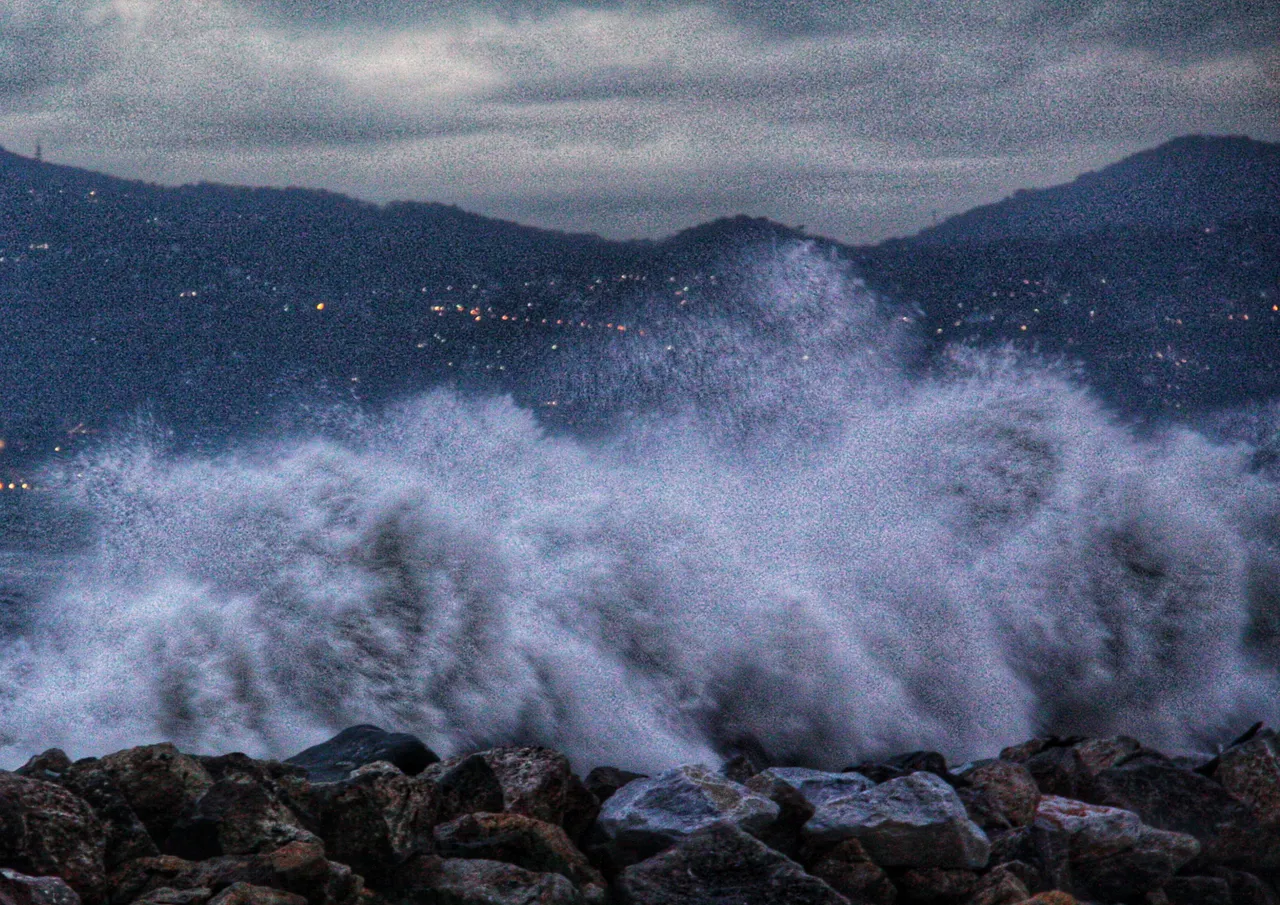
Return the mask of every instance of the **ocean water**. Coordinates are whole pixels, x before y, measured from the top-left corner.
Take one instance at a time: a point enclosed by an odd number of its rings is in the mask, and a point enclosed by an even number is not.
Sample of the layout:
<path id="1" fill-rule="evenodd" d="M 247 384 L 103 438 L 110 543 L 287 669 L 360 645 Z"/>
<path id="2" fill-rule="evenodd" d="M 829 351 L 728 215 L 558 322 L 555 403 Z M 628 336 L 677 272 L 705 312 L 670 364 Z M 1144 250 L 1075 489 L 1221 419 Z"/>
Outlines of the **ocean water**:
<path id="1" fill-rule="evenodd" d="M 869 296 L 841 267 L 798 246 L 758 261 L 736 308 L 672 333 L 556 361 L 546 392 L 630 412 L 609 431 L 586 439 L 552 431 L 509 399 L 433 391 L 378 411 L 332 413 L 320 423 L 209 454 L 173 454 L 144 431 L 115 438 L 46 481 L 59 487 L 40 504 L 72 526 L 60 543 L 11 543 L 0 564 L 5 592 L 0 664 L 0 760 L 9 767 L 54 744 L 79 757 L 166 739 L 192 751 L 287 756 L 354 722 L 413 732 L 442 754 L 500 743 L 542 743 L 566 751 L 581 770 L 605 763 L 649 771 L 746 749 L 775 762 L 834 768 L 881 754 L 932 747 L 959 761 L 1042 732 L 1127 733 L 1168 749 L 1205 748 L 1280 710 L 1280 490 L 1249 443 L 1172 426 L 1136 430 L 1119 422 L 1069 373 L 1009 354 L 957 350 L 950 373 L 921 377 L 908 373 L 913 325 Z"/>

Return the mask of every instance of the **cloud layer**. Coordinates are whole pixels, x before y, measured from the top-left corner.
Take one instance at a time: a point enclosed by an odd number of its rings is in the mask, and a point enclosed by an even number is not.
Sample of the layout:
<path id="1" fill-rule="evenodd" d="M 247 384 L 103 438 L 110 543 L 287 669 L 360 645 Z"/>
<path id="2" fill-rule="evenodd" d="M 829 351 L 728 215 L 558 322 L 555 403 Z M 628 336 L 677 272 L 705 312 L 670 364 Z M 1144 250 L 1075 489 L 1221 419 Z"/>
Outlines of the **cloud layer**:
<path id="1" fill-rule="evenodd" d="M 621 236 L 658 235 L 719 215 L 743 212 L 768 216 L 836 237 L 860 242 L 915 230 L 933 217 L 999 198 L 1017 187 L 1055 183 L 1139 149 L 1187 132 L 1240 133 L 1280 140 L 1280 6 L 1246 1 L 1148 3 L 1126 0 L 1065 5 L 1034 0 L 987 5 L 978 14 L 955 0 L 898 0 L 858 5 L 799 0 L 717 0 L 705 3 L 436 2 L 425 13 L 388 0 L 16 0 L 0 18 L 0 144 L 27 153 L 39 139 L 51 159 L 157 181 L 208 180 L 320 186 L 375 200 L 434 199 L 527 222 Z"/>

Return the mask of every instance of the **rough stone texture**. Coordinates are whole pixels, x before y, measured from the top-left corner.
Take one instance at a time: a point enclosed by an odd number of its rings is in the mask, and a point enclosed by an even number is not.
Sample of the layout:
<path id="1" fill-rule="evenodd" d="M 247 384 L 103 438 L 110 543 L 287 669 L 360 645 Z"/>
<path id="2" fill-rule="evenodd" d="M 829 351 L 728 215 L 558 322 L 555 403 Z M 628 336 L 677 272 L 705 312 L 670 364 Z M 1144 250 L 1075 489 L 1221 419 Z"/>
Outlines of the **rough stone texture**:
<path id="1" fill-rule="evenodd" d="M 562 826 L 571 802 L 571 790 L 573 775 L 568 760 L 563 754 L 547 748 L 531 747 L 499 747 L 480 753 L 495 774 L 503 790 L 505 810 L 539 819 Z"/>
<path id="2" fill-rule="evenodd" d="M 306 898 L 281 890 L 244 883 L 234 883 L 210 900 L 210 905 L 307 905 Z"/>
<path id="3" fill-rule="evenodd" d="M 866 791 L 874 787 L 875 783 L 866 777 L 856 772 L 848 772 L 836 773 L 796 767 L 784 767 L 782 768 L 771 768 L 761 772 L 759 776 L 779 779 L 795 788 L 807 800 L 815 807 L 830 800 Z"/>
<path id="4" fill-rule="evenodd" d="M 1143 824 L 1135 813 L 1120 809 L 1088 804 L 1051 795 L 1043 797 L 1037 812 L 1036 824 L 1063 831 L 1068 842 L 1072 890 L 1076 894 L 1108 900 L 1126 899 L 1161 887 L 1184 865 L 1199 854 L 1200 844 L 1191 836 L 1154 829 Z"/>
<path id="5" fill-rule="evenodd" d="M 164 743 L 127 749 L 102 758 L 98 763 L 124 795 L 129 805 L 147 829 L 153 840 L 160 844 L 167 838 L 177 820 L 213 786 L 213 778 L 196 758 L 183 754 L 172 744 Z"/>
<path id="6" fill-rule="evenodd" d="M 433 781 L 438 791 L 438 820 L 447 821 L 464 814 L 480 812 L 502 812 L 504 805 L 504 795 L 502 785 L 484 757 L 477 754 L 465 757 L 449 766 L 434 765 L 423 773 L 418 781 Z"/>
<path id="7" fill-rule="evenodd" d="M 323 845 L 315 843 L 294 842 L 261 858 L 269 868 L 273 886 L 301 895 L 312 905 L 346 905 L 355 901 L 363 890 L 363 879 L 354 873 L 348 865 L 326 860 Z"/>
<path id="8" fill-rule="evenodd" d="M 58 748 L 52 748 L 33 756 L 23 766 L 18 768 L 15 772 L 20 775 L 35 779 L 50 781 L 55 781 L 68 771 L 73 764 L 64 751 Z"/>
<path id="9" fill-rule="evenodd" d="M 57 877 L 31 877 L 9 868 L 0 868 L 0 904 L 5 905 L 81 905 L 80 897 L 76 893 L 65 881 Z"/>
<path id="10" fill-rule="evenodd" d="M 894 905 L 898 897 L 898 891 L 883 869 L 871 862 L 861 844 L 855 839 L 848 839 L 835 846 L 809 867 L 809 873 L 821 879 L 852 902 L 870 905 Z"/>
<path id="11" fill-rule="evenodd" d="M 1034 777 L 1026 766 L 1009 761 L 993 760 L 980 763 L 960 772 L 959 776 L 967 783 L 967 787 L 957 790 L 973 821 L 983 827 L 1002 828 L 1028 826 L 1033 822 L 1041 794 Z"/>
<path id="12" fill-rule="evenodd" d="M 434 828 L 437 853 L 446 858 L 467 858 L 500 861 L 517 865 L 531 871 L 560 873 L 579 887 L 594 886 L 603 889 L 604 879 L 575 847 L 561 827 L 519 814 L 476 813 L 464 815 Z"/>
<path id="13" fill-rule="evenodd" d="M 769 799 L 779 806 L 779 815 L 775 821 L 758 835 L 765 844 L 791 857 L 796 857 L 803 844 L 802 829 L 815 812 L 814 806 L 791 784 L 779 778 L 770 771 L 765 771 L 748 778 L 745 787 Z"/>
<path id="14" fill-rule="evenodd" d="M 1050 890 L 1035 894 L 1024 902 L 1023 905 L 1079 905 L 1078 901 L 1069 893 L 1059 890 Z"/>
<path id="15" fill-rule="evenodd" d="M 1232 895 L 1230 886 L 1225 879 L 1207 876 L 1188 876 L 1172 878 L 1162 889 L 1171 905 L 1232 905 Z"/>
<path id="16" fill-rule="evenodd" d="M 228 773 L 216 781 L 204 795 L 176 821 L 164 844 L 165 852 L 192 859 L 200 859 L 226 854 L 247 854 L 272 851 L 288 843 L 317 841 L 315 836 L 305 829 L 299 819 L 280 799 L 273 786 L 248 773 L 236 771 Z"/>
<path id="17" fill-rule="evenodd" d="M 105 883 L 105 830 L 87 803 L 67 790 L 51 782 L 0 772 L 0 865 L 33 876 L 60 876 L 87 903 L 96 903 L 103 897 Z"/>
<path id="18" fill-rule="evenodd" d="M 598 801 L 602 804 L 606 801 L 621 788 L 634 780 L 647 778 L 647 775 L 632 772 L 609 766 L 601 766 L 593 769 L 588 773 L 584 781 L 586 788 L 595 795 Z"/>
<path id="19" fill-rule="evenodd" d="M 832 843 L 849 838 L 859 839 L 875 863 L 885 867 L 981 868 L 987 864 L 990 848 L 989 840 L 979 827 L 969 820 L 963 803 L 948 783 L 932 773 L 918 772 L 880 784 L 869 791 L 829 801 L 820 806 L 805 828 L 806 837 L 817 844 Z"/>
<path id="20" fill-rule="evenodd" d="M 184 889 L 185 876 L 196 867 L 194 863 L 174 856 L 161 855 L 136 859 L 125 863 L 110 874 L 107 885 L 111 892 L 111 903 L 129 903 L 159 888 Z"/>
<path id="21" fill-rule="evenodd" d="M 1264 854 L 1266 837 L 1251 810 L 1219 783 L 1189 770 L 1182 769 L 1166 759 L 1146 756 L 1119 766 L 1100 769 L 1093 778 L 1088 801 L 1135 812 L 1147 826 L 1195 836 L 1201 844 L 1203 856 L 1210 861 L 1249 864 Z"/>
<path id="22" fill-rule="evenodd" d="M 168 887 L 163 887 L 151 891 L 135 901 L 135 905 L 205 905 L 213 896 L 212 890 L 204 888 L 185 889 L 181 890 Z"/>
<path id="23" fill-rule="evenodd" d="M 761 833 L 778 818 L 781 808 L 767 798 L 725 778 L 702 765 L 677 767 L 652 778 L 632 782 L 609 799 L 601 810 L 598 825 L 614 846 L 616 863 L 621 865 L 638 861 L 714 823 L 729 823 L 749 833 Z"/>
<path id="24" fill-rule="evenodd" d="M 1216 866 L 1208 869 L 1206 873 L 1227 881 L 1231 894 L 1233 905 L 1276 905 L 1280 900 L 1270 886 L 1253 873 Z"/>
<path id="25" fill-rule="evenodd" d="M 689 903 L 733 903 L 737 905 L 849 905 L 849 901 L 820 879 L 805 873 L 799 865 L 747 834 L 729 824 L 717 824 L 688 837 L 671 849 L 625 869 L 619 877 L 617 885 L 623 901 L 632 905 L 682 905 Z"/>
<path id="26" fill-rule="evenodd" d="M 1077 799 L 1086 796 L 1091 777 L 1080 754 L 1075 747 L 1050 747 L 1026 759 L 1025 765 L 1032 775 L 1042 794 Z"/>
<path id="27" fill-rule="evenodd" d="M 376 726 L 366 724 L 347 728 L 329 740 L 307 749 L 289 758 L 284 762 L 304 768 L 312 782 L 333 782 L 345 779 L 350 772 L 364 765 L 380 761 L 390 762 L 407 775 L 416 775 L 440 759 L 416 737 L 403 733 L 389 733 Z"/>
<path id="28" fill-rule="evenodd" d="M 1031 892 L 1017 870 L 1009 866 L 1000 865 L 981 877 L 965 905 L 1012 905 L 1022 902 L 1031 896 Z"/>
<path id="29" fill-rule="evenodd" d="M 976 873 L 966 870 L 931 868 L 915 868 L 904 871 L 894 879 L 899 892 L 899 905 L 948 905 L 965 900 L 977 888 L 978 878 Z"/>
<path id="30" fill-rule="evenodd" d="M 73 764 L 60 775 L 57 782 L 89 803 L 106 830 L 104 864 L 108 871 L 133 858 L 153 856 L 160 853 L 158 847 L 120 789 L 96 760 L 85 760 Z"/>
<path id="31" fill-rule="evenodd" d="M 1249 807 L 1252 813 L 1266 831 L 1266 837 L 1272 849 L 1280 848 L 1280 791 L 1280 740 L 1272 730 L 1263 730 L 1246 742 L 1227 749 L 1219 757 L 1213 779 Z M 1271 869 L 1280 868 L 1280 852 L 1273 851 L 1266 854 L 1266 866 Z"/>
<path id="32" fill-rule="evenodd" d="M 554 873 L 536 873 L 507 863 L 478 859 L 442 859 L 432 857 L 417 859 L 412 877 L 407 879 L 397 895 L 402 901 L 438 905 L 584 905 L 583 897 L 564 876 Z"/>
<path id="33" fill-rule="evenodd" d="M 1102 739 L 1090 739 L 1080 742 L 1074 747 L 1087 774 L 1093 776 L 1105 769 L 1115 767 L 1145 751 L 1137 740 L 1127 736 L 1116 736 Z"/>
<path id="34" fill-rule="evenodd" d="M 358 874 L 369 877 L 385 874 L 417 852 L 430 850 L 432 828 L 436 821 L 436 786 L 429 782 L 421 782 L 397 772 L 367 772 L 343 782 L 315 786 L 319 815 L 318 832 L 331 859 L 347 864 Z"/>

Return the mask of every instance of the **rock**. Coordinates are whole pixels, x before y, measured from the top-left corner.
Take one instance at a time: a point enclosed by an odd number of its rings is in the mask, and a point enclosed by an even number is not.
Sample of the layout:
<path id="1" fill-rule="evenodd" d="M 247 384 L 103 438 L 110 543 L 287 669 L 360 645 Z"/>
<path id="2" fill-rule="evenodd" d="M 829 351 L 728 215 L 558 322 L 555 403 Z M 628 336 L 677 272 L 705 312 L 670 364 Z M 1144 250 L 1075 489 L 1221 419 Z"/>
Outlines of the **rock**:
<path id="1" fill-rule="evenodd" d="M 59 876 L 89 905 L 100 902 L 105 890 L 105 830 L 87 803 L 67 790 L 51 782 L 0 772 L 0 865 L 30 876 Z"/>
<path id="2" fill-rule="evenodd" d="M 437 905 L 584 905 L 582 896 L 565 877 L 555 873 L 537 873 L 506 863 L 476 859 L 442 859 L 431 857 L 417 859 L 412 876 L 404 881 L 398 892 L 399 900 Z"/>
<path id="3" fill-rule="evenodd" d="M 963 901 L 977 888 L 978 874 L 966 870 L 931 868 L 911 868 L 896 877 L 900 905 L 949 905 Z"/>
<path id="4" fill-rule="evenodd" d="M 1162 889 L 1171 905 L 1232 905 L 1233 900 L 1230 886 L 1225 879 L 1207 876 L 1185 876 L 1172 878 Z"/>
<path id="5" fill-rule="evenodd" d="M 442 765 L 434 765 L 423 773 L 418 781 L 428 779 L 435 783 L 438 793 L 438 819 L 443 822 L 465 814 L 480 812 L 502 812 L 504 805 L 504 796 L 502 787 L 496 775 L 484 757 L 477 754 L 466 757 L 446 768 Z"/>
<path id="6" fill-rule="evenodd" d="M 1072 891 L 1077 894 L 1111 901 L 1131 898 L 1161 887 L 1184 865 L 1199 854 L 1200 844 L 1191 836 L 1151 828 L 1143 824 L 1134 812 L 1045 795 L 1037 811 L 1036 824 L 1063 831 L 1068 841 Z"/>
<path id="7" fill-rule="evenodd" d="M 1043 824 L 992 833 L 991 865 L 1015 865 L 1018 876 L 1031 891 L 1071 887 L 1069 856 L 1069 839 L 1063 830 Z"/>
<path id="8" fill-rule="evenodd" d="M 979 826 L 998 828 L 1029 826 L 1033 821 L 1041 793 L 1031 771 L 1024 765 L 1002 760 L 990 760 L 960 772 L 959 776 L 967 782 L 967 787 L 957 790 L 971 817 Z"/>
<path id="9" fill-rule="evenodd" d="M 577 844 L 581 843 L 595 824 L 601 809 L 601 803 L 586 787 L 582 780 L 574 774 L 570 773 L 565 792 L 565 805 L 562 826 L 569 837 Z"/>
<path id="10" fill-rule="evenodd" d="M 1262 730 L 1247 741 L 1226 750 L 1220 755 L 1212 778 L 1249 807 L 1260 823 L 1271 832 L 1280 828 L 1280 740 L 1272 730 Z"/>
<path id="11" fill-rule="evenodd" d="M 1074 746 L 1070 747 L 1054 746 L 1046 749 L 1028 758 L 1023 764 L 1029 770 L 1042 794 L 1074 799 L 1082 798 L 1088 790 L 1090 775 L 1081 756 Z"/>
<path id="12" fill-rule="evenodd" d="M 165 743 L 126 749 L 103 758 L 97 762 L 123 794 L 127 802 L 158 845 L 164 842 L 178 819 L 200 799 L 213 785 L 213 779 L 197 759 L 182 753 L 172 744 Z"/>
<path id="13" fill-rule="evenodd" d="M 1070 894 L 1060 890 L 1051 890 L 1038 893 L 1023 902 L 1022 905 L 1079 905 L 1078 901 Z"/>
<path id="14" fill-rule="evenodd" d="M 1103 770 L 1118 766 L 1147 750 L 1136 740 L 1126 736 L 1116 736 L 1108 738 L 1084 740 L 1074 746 L 1086 773 L 1091 776 L 1095 776 Z"/>
<path id="15" fill-rule="evenodd" d="M 804 831 L 807 838 L 816 844 L 830 844 L 849 838 L 858 838 L 874 862 L 883 867 L 929 867 L 971 869 L 986 866 L 990 848 L 989 840 L 979 827 L 968 819 L 964 805 L 950 785 L 932 773 L 919 772 L 879 785 L 868 791 L 828 801 L 819 806 Z"/>
<path id="16" fill-rule="evenodd" d="M 493 771 L 503 789 L 505 810 L 561 825 L 571 802 L 572 772 L 567 758 L 559 752 L 541 747 L 499 747 L 480 753 Z"/>
<path id="17" fill-rule="evenodd" d="M 647 778 L 647 775 L 632 772 L 609 766 L 601 766 L 591 770 L 586 777 L 584 783 L 587 789 L 595 795 L 597 799 L 602 805 L 606 801 L 621 788 L 634 780 Z"/>
<path id="18" fill-rule="evenodd" d="M 300 820 L 280 799 L 273 787 L 248 772 L 229 772 L 216 781 L 203 796 L 176 821 L 165 841 L 164 850 L 168 853 L 195 860 L 227 854 L 239 855 L 272 851 L 292 842 L 314 842 L 318 839 L 304 828 Z"/>
<path id="19" fill-rule="evenodd" d="M 329 857 L 351 867 L 356 873 L 366 877 L 376 877 L 387 873 L 416 853 L 430 850 L 433 827 L 436 821 L 438 794 L 434 783 L 422 782 L 398 772 L 365 772 L 343 782 L 314 786 L 319 814 L 317 830 Z"/>
<path id="20" fill-rule="evenodd" d="M 213 896 L 213 891 L 206 888 L 199 888 L 179 890 L 168 887 L 162 887 L 146 893 L 143 897 L 135 900 L 135 905 L 205 905 Z"/>
<path id="21" fill-rule="evenodd" d="M 655 777 L 632 782 L 612 796 L 601 809 L 598 824 L 616 852 L 615 862 L 620 865 L 634 863 L 714 823 L 729 823 L 749 833 L 760 833 L 776 820 L 780 812 L 777 804 L 739 784 L 729 781 L 701 764 L 674 768 Z"/>
<path id="22" fill-rule="evenodd" d="M 1066 737 L 1048 736 L 1032 739 L 1019 744 L 1002 749 L 999 755 L 999 759 L 1024 764 L 1032 757 L 1049 749 L 1059 747 L 1071 747 L 1089 739 L 1079 736 Z"/>
<path id="23" fill-rule="evenodd" d="M 803 842 L 802 829 L 815 812 L 814 806 L 793 785 L 766 771 L 752 776 L 745 784 L 746 788 L 771 800 L 779 806 L 779 817 L 757 836 L 768 846 L 791 857 L 797 857 Z"/>
<path id="24" fill-rule="evenodd" d="M 836 773 L 796 767 L 771 768 L 762 772 L 759 776 L 779 779 L 795 788 L 808 801 L 815 807 L 830 800 L 869 790 L 875 786 L 875 782 L 856 772 L 848 772 Z"/>
<path id="25" fill-rule="evenodd" d="M 1233 905 L 1276 905 L 1280 900 L 1275 893 L 1273 888 L 1252 873 L 1218 866 L 1207 868 L 1206 873 L 1224 880 L 1228 883 Z"/>
<path id="26" fill-rule="evenodd" d="M 738 905 L 849 905 L 849 901 L 820 879 L 805 873 L 799 865 L 730 824 L 715 824 L 684 838 L 673 848 L 625 869 L 618 879 L 617 885 L 623 900 L 631 905 L 683 905 L 687 903 L 731 903 Z"/>
<path id="27" fill-rule="evenodd" d="M 89 804 L 105 829 L 104 867 L 110 872 L 124 862 L 135 858 L 159 855 L 158 847 L 120 789 L 97 760 L 83 760 L 72 765 L 62 773 L 58 781 L 62 786 L 77 795 Z"/>
<path id="28" fill-rule="evenodd" d="M 894 905 L 898 896 L 898 891 L 882 868 L 872 863 L 860 843 L 855 839 L 848 839 L 838 844 L 827 852 L 809 868 L 809 873 L 823 880 L 834 889 L 854 903 L 865 903 L 869 905 Z"/>
<path id="29" fill-rule="evenodd" d="M 282 890 L 245 883 L 235 883 L 225 889 L 211 900 L 210 905 L 307 905 L 307 901 L 302 897 Z"/>
<path id="30" fill-rule="evenodd" d="M 312 905 L 344 905 L 355 902 L 363 889 L 363 879 L 352 872 L 350 866 L 326 860 L 323 845 L 319 843 L 294 842 L 262 857 L 271 870 L 272 886 L 301 895 Z"/>
<path id="31" fill-rule="evenodd" d="M 761 770 L 747 754 L 739 753 L 724 763 L 720 769 L 719 773 L 732 781 L 743 784 Z"/>
<path id="32" fill-rule="evenodd" d="M 52 748 L 33 756 L 21 767 L 16 770 L 17 774 L 31 778 L 49 781 L 56 781 L 71 768 L 72 763 L 64 751 L 58 748 Z"/>
<path id="33" fill-rule="evenodd" d="M 335 782 L 346 778 L 351 771 L 370 763 L 385 761 L 394 765 L 404 773 L 411 776 L 419 774 L 428 766 L 439 761 L 439 757 L 414 736 L 404 733 L 389 733 L 376 726 L 366 724 L 347 728 L 329 740 L 306 749 L 298 754 L 286 759 L 285 763 L 303 767 L 312 782 Z"/>
<path id="34" fill-rule="evenodd" d="M 970 894 L 966 905 L 1014 905 L 1028 899 L 1031 895 L 1029 888 L 1015 868 L 1001 864 L 981 877 Z"/>
<path id="35" fill-rule="evenodd" d="M 110 890 L 110 899 L 113 904 L 132 902 L 155 890 L 163 888 L 180 889 L 193 886 L 185 878 L 195 867 L 194 863 L 178 857 L 162 856 L 137 858 L 123 864 L 110 875 L 107 885 Z"/>
<path id="36" fill-rule="evenodd" d="M 1265 838 L 1258 821 L 1248 807 L 1217 782 L 1158 757 L 1146 756 L 1121 765 L 1101 769 L 1092 780 L 1089 802 L 1134 811 L 1147 826 L 1195 836 L 1201 845 L 1203 857 L 1210 861 L 1248 865 L 1264 853 Z"/>
<path id="37" fill-rule="evenodd" d="M 437 853 L 446 858 L 472 858 L 510 863 L 534 872 L 555 872 L 567 878 L 580 888 L 594 886 L 603 892 L 604 879 L 587 861 L 584 855 L 575 848 L 561 827 L 519 814 L 478 813 L 464 815 L 435 828 L 434 835 Z"/>
<path id="38" fill-rule="evenodd" d="M 0 904 L 5 905 L 81 905 L 80 897 L 76 893 L 64 880 L 58 877 L 32 877 L 8 868 L 0 868 Z"/>

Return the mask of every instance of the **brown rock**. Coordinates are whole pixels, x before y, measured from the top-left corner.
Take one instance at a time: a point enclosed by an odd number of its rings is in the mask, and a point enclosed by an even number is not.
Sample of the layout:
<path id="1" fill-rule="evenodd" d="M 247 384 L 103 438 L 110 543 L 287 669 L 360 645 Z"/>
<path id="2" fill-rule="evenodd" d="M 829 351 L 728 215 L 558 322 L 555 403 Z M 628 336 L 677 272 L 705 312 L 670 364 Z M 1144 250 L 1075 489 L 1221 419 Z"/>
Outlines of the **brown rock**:
<path id="1" fill-rule="evenodd" d="M 213 891 L 205 888 L 184 889 L 180 890 L 169 887 L 161 887 L 147 893 L 139 899 L 135 900 L 135 905 L 205 905 L 213 896 Z"/>
<path id="2" fill-rule="evenodd" d="M 235 883 L 225 889 L 211 900 L 211 905 L 307 905 L 307 900 L 298 895 L 269 887 L 257 886 L 246 883 Z"/>
<path id="3" fill-rule="evenodd" d="M 1087 739 L 1074 746 L 1084 768 L 1089 775 L 1095 775 L 1103 770 L 1117 766 L 1145 750 L 1137 740 L 1126 736 L 1116 736 L 1102 739 Z"/>
<path id="4" fill-rule="evenodd" d="M 897 890 L 883 869 L 872 863 L 858 840 L 849 839 L 840 843 L 826 853 L 809 868 L 809 873 L 821 879 L 852 902 L 870 905 L 894 905 L 898 896 Z"/>
<path id="5" fill-rule="evenodd" d="M 89 805 L 77 796 L 53 783 L 0 771 L 0 864 L 31 876 L 60 876 L 89 905 L 100 902 L 105 890 L 105 831 Z"/>
<path id="6" fill-rule="evenodd" d="M 403 901 L 427 903 L 434 905 L 584 905 L 583 898 L 570 881 L 557 873 L 535 873 L 507 863 L 476 859 L 442 859 L 432 856 L 420 857 L 412 865 L 414 869 L 411 876 L 406 875 L 398 895 Z"/>
<path id="7" fill-rule="evenodd" d="M 482 756 L 496 775 L 504 792 L 504 810 L 514 813 L 522 814 L 562 826 L 569 801 L 569 789 L 572 772 L 568 759 L 557 751 L 540 747 L 501 747 L 481 752 Z"/>
<path id="8" fill-rule="evenodd" d="M 504 805 L 503 788 L 496 775 L 483 756 L 474 754 L 455 761 L 433 765 L 424 771 L 418 781 L 433 781 L 438 791 L 438 820 L 447 821 L 464 814 L 479 812 L 502 812 Z"/>
<path id="9" fill-rule="evenodd" d="M 1031 893 L 1016 869 L 1001 864 L 981 877 L 965 905 L 1014 905 L 1029 898 Z"/>
<path id="10" fill-rule="evenodd" d="M 132 902 L 157 888 L 181 888 L 182 877 L 194 868 L 194 863 L 178 857 L 162 855 L 135 859 L 125 863 L 112 872 L 107 882 L 110 893 L 110 901 L 115 905 Z"/>
<path id="11" fill-rule="evenodd" d="M 969 785 L 957 790 L 973 821 L 985 828 L 1003 828 L 1029 826 L 1033 821 L 1041 794 L 1035 778 L 1025 765 L 1003 760 L 985 761 L 959 774 Z"/>
<path id="12" fill-rule="evenodd" d="M 197 759 L 179 752 L 172 744 L 164 743 L 123 750 L 102 758 L 98 763 L 124 795 L 129 805 L 147 829 L 152 838 L 159 843 L 167 838 L 176 821 L 212 787 L 213 779 Z"/>
<path id="13" fill-rule="evenodd" d="M 64 751 L 58 748 L 52 748 L 33 756 L 21 767 L 14 772 L 27 777 L 49 781 L 55 781 L 71 767 L 72 763 Z"/>
<path id="14" fill-rule="evenodd" d="M 124 794 L 97 760 L 87 759 L 74 763 L 58 777 L 58 783 L 80 797 L 88 803 L 105 828 L 104 865 L 109 872 L 130 859 L 158 855 L 159 850 Z"/>
<path id="15" fill-rule="evenodd" d="M 357 901 L 363 890 L 364 879 L 353 872 L 348 865 L 326 860 L 323 845 L 319 843 L 293 842 L 263 857 L 270 866 L 273 886 L 301 895 L 312 905 L 344 905 Z"/>
<path id="16" fill-rule="evenodd" d="M 279 797 L 273 783 L 247 772 L 224 773 L 174 824 L 164 844 L 165 852 L 196 860 L 226 854 L 248 854 L 272 851 L 291 842 L 314 842 L 318 839 L 304 828 L 300 820 Z"/>
<path id="17" fill-rule="evenodd" d="M 399 773 L 372 772 L 342 782 L 314 785 L 319 811 L 319 832 L 330 858 L 349 865 L 356 873 L 366 877 L 386 876 L 398 865 L 420 851 L 430 851 L 431 829 L 436 821 L 436 786 Z"/>
<path id="18" fill-rule="evenodd" d="M 0 868 L 0 905 L 81 905 L 80 897 L 60 877 L 32 877 L 8 868 Z"/>
<path id="19" fill-rule="evenodd" d="M 978 875 L 973 871 L 935 868 L 912 868 L 905 871 L 895 877 L 895 884 L 899 892 L 899 905 L 953 905 L 966 899 L 977 889 Z"/>
<path id="20" fill-rule="evenodd" d="M 1272 831 L 1280 828 L 1280 740 L 1271 730 L 1264 730 L 1245 743 L 1228 749 L 1221 754 L 1213 778 L 1237 798 L 1246 803 L 1263 826 Z"/>
<path id="21" fill-rule="evenodd" d="M 574 847 L 564 830 L 556 825 L 518 814 L 494 814 L 478 813 L 465 815 L 435 828 L 434 837 L 438 853 L 444 858 L 467 858 L 497 861 L 513 864 L 531 871 L 560 873 L 579 887 L 595 886 L 603 890 L 604 879 L 588 862 L 583 854 Z"/>

